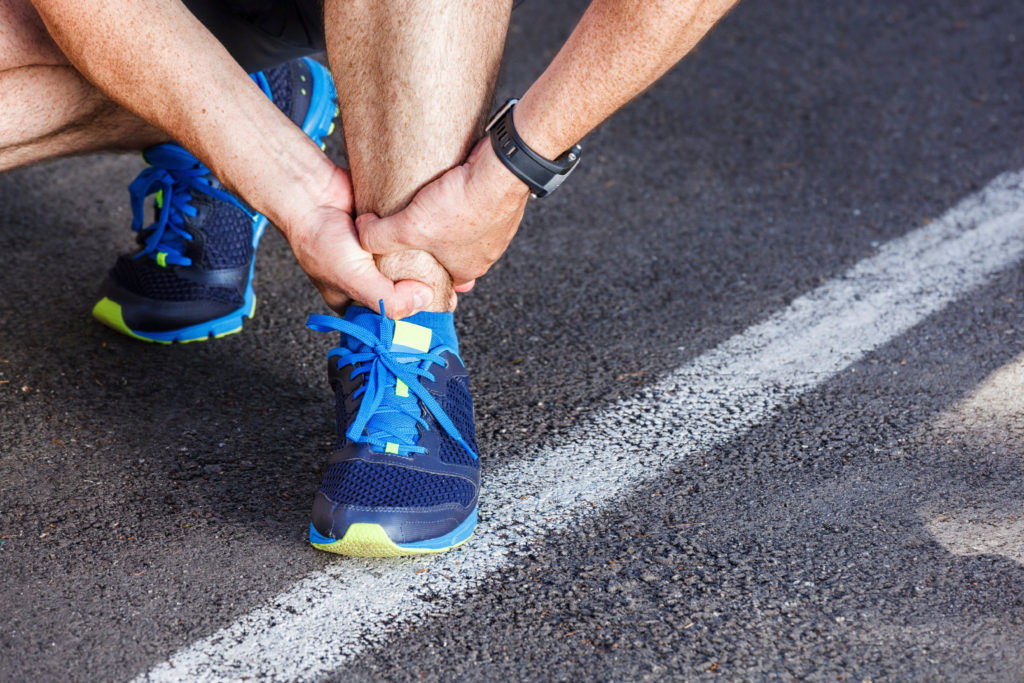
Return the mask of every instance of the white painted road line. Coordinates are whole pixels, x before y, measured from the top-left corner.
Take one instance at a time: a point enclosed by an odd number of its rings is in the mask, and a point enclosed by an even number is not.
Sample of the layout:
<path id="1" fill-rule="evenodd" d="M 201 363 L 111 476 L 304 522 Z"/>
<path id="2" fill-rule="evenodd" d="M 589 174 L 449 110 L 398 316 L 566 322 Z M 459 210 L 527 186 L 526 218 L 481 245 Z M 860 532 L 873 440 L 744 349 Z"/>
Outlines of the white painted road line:
<path id="1" fill-rule="evenodd" d="M 737 437 L 784 406 L 1024 257 L 1024 173 L 1007 173 L 933 223 L 883 246 L 875 255 L 794 302 L 789 307 L 691 362 L 639 395 L 601 412 L 566 438 L 497 472 L 485 469 L 479 534 L 462 550 L 426 559 L 379 561 L 339 560 L 204 640 L 180 651 L 136 680 L 183 681 L 235 680 L 247 676 L 259 679 L 310 680 L 331 672 L 359 653 L 384 643 L 411 623 L 442 612 L 546 534 L 561 531 L 669 471 L 676 464 Z"/>
<path id="2" fill-rule="evenodd" d="M 925 505 L 919 512 L 923 525 L 938 543 L 951 553 L 964 556 L 999 555 L 1024 565 L 1024 486 L 1016 477 L 987 477 L 983 483 L 972 483 L 955 502 L 941 497 Z M 1021 398 L 1024 394 L 1024 352 L 988 376 L 972 390 L 969 395 L 947 410 L 934 421 L 932 431 L 960 442 L 965 440 L 986 453 L 987 467 L 997 458 L 1009 464 L 1019 462 L 1022 453 L 1015 446 L 1024 434 L 1024 417 L 1021 413 Z"/>

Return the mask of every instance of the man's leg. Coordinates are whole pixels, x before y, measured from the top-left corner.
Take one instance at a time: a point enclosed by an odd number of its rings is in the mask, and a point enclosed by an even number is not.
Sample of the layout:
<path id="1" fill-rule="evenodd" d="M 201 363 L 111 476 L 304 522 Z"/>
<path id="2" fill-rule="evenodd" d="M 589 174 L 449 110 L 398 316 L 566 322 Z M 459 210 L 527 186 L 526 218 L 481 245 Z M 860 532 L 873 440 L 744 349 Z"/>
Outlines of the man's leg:
<path id="1" fill-rule="evenodd" d="M 255 304 L 253 285 L 255 251 L 268 220 L 253 215 L 230 195 L 220 191 L 207 170 L 198 178 L 199 162 L 178 145 L 160 145 L 169 137 L 112 102 L 84 79 L 62 53 L 29 0 L 0 0 L 0 171 L 54 157 L 100 150 L 142 150 L 150 166 L 132 184 L 134 226 L 144 240 L 132 253 L 119 256 L 104 282 L 92 314 L 106 325 L 133 338 L 166 343 L 207 339 L 240 330 L 245 317 L 252 317 Z M 318 144 L 332 130 L 336 107 L 331 75 L 318 63 L 295 58 L 315 52 L 319 45 L 304 28 L 320 18 L 310 2 L 298 14 L 282 16 L 290 21 L 280 35 L 262 30 L 264 24 L 277 29 L 278 8 L 292 3 L 269 4 L 266 16 L 248 13 L 240 0 L 185 0 L 214 35 L 226 44 L 244 69 L 261 66 L 257 81 L 277 107 Z M 168 199 L 163 211 L 152 213 L 144 209 L 146 195 L 157 193 L 156 203 Z M 252 0 L 252 6 L 264 6 L 263 0 Z"/>
<path id="2" fill-rule="evenodd" d="M 71 66 L 51 38 L 29 0 L 0 0 L 0 143 L 0 171 L 52 157 L 105 149 L 140 149 L 166 140 L 166 135 L 113 103 L 90 84 Z"/>
<path id="3" fill-rule="evenodd" d="M 111 101 L 78 73 L 51 38 L 30 0 L 0 0 L 0 167 L 0 171 L 58 156 L 105 150 L 139 150 L 168 140 L 168 136 Z M 314 16 L 319 17 L 310 1 L 295 6 L 271 5 L 261 12 L 252 12 L 251 22 L 243 2 L 225 3 L 207 0 L 184 0 L 185 4 L 229 50 L 246 70 L 252 72 L 272 67 L 293 59 L 322 51 L 322 38 L 313 27 Z M 269 33 L 259 25 L 265 23 L 282 35 Z"/>
<path id="4" fill-rule="evenodd" d="M 338 443 L 314 501 L 309 538 L 314 547 L 339 554 L 378 557 L 446 551 L 467 541 L 475 529 L 480 487 L 480 470 L 468 373 L 459 355 L 453 314 L 454 294 L 449 274 L 428 254 L 419 250 L 379 258 L 381 272 L 395 279 L 414 279 L 434 285 L 434 298 L 428 312 L 419 312 L 394 325 L 360 305 L 348 308 L 342 321 L 325 315 L 311 318 L 313 330 L 341 333 L 342 345 L 331 352 L 330 378 L 337 402 Z M 387 215 L 405 206 L 421 186 L 464 160 L 480 133 L 503 48 L 511 1 L 419 0 L 327 0 L 325 20 L 328 50 L 338 88 L 358 211 Z"/>
<path id="5" fill-rule="evenodd" d="M 503 50 L 512 1 L 392 0 L 378 1 L 328 0 L 324 6 L 328 52 L 338 90 L 358 213 L 371 212 L 384 216 L 402 209 L 421 186 L 464 159 L 481 134 Z M 427 252 L 409 251 L 381 257 L 378 262 L 381 271 L 393 280 L 414 279 L 433 285 L 436 295 L 429 311 L 452 311 L 455 298 L 448 273 Z"/>

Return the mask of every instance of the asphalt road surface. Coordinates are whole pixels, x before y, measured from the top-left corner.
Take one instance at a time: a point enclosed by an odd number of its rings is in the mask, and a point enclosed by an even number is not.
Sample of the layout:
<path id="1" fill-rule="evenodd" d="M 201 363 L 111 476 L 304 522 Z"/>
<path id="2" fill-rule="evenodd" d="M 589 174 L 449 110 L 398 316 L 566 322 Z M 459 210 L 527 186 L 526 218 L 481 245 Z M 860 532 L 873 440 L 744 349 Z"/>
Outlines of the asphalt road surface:
<path id="1" fill-rule="evenodd" d="M 204 344 L 157 348 L 120 337 L 90 319 L 95 290 L 116 254 L 131 246 L 126 185 L 143 164 L 136 156 L 96 156 L 49 163 L 0 177 L 0 680 L 438 679 L 1021 680 L 1024 675 L 1024 174 L 1024 4 L 990 1 L 819 3 L 747 0 L 682 65 L 587 139 L 579 172 L 552 199 L 534 203 L 508 254 L 460 305 L 457 321 L 474 388 L 484 481 L 478 537 L 462 548 L 439 558 L 371 562 L 332 557 L 306 544 L 309 508 L 333 440 L 333 405 L 324 370 L 329 340 L 303 328 L 305 316 L 324 309 L 278 235 L 265 237 L 257 265 L 258 313 L 241 334 Z M 585 2 L 527 3 L 514 17 L 499 99 L 524 91 L 567 35 Z"/>

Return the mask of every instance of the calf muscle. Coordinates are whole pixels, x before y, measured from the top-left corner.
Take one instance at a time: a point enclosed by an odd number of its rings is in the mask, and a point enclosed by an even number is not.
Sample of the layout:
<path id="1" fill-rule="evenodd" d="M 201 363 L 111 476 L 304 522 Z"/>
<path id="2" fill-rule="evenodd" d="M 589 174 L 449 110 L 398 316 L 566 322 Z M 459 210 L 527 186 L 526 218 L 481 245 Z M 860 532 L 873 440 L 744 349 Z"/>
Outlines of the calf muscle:
<path id="1" fill-rule="evenodd" d="M 512 1 L 488 2 L 433 0 L 393 0 L 381 2 L 354 2 L 330 0 L 325 5 L 326 36 L 332 69 L 337 83 L 355 195 L 357 213 L 389 215 L 403 208 L 421 187 L 451 167 L 462 162 L 482 132 L 502 54 Z M 378 256 L 379 269 L 391 279 L 416 279 L 435 289 L 430 311 L 452 311 L 455 301 L 450 276 L 432 256 L 420 250 Z"/>

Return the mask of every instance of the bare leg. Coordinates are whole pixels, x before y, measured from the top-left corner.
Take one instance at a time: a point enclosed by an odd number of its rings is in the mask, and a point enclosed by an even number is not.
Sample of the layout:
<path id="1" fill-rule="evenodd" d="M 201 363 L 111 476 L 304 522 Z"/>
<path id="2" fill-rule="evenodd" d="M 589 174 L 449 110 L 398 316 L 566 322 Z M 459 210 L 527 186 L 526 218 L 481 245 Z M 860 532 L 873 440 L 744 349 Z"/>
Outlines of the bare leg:
<path id="1" fill-rule="evenodd" d="M 108 149 L 138 149 L 167 140 L 166 135 L 113 103 L 90 84 L 72 67 L 50 37 L 29 0 L 0 0 L 0 171 L 52 157 Z"/>
<path id="2" fill-rule="evenodd" d="M 384 217 L 403 208 L 420 187 L 463 160 L 481 134 L 503 50 L 512 1 L 458 0 L 328 0 L 325 5 L 326 35 L 330 61 L 338 90 L 358 213 L 372 212 Z M 432 285 L 435 293 L 430 311 L 453 311 L 455 299 L 450 276 L 431 255 L 421 251 L 408 251 L 379 257 L 378 264 L 383 273 L 394 280 L 413 279 Z"/>

